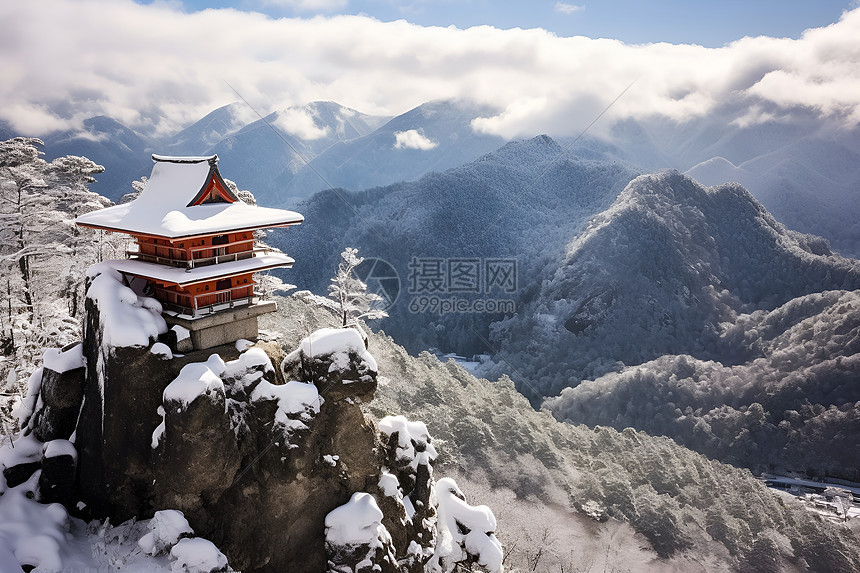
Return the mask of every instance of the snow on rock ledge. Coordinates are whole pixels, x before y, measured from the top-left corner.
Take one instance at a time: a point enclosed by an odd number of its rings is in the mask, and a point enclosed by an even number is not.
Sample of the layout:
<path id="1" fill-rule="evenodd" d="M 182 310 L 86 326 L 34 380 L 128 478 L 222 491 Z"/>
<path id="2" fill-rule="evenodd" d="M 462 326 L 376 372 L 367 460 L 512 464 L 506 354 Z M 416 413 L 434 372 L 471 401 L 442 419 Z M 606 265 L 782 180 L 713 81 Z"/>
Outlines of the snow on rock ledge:
<path id="1" fill-rule="evenodd" d="M 129 287 L 123 284 L 121 274 L 110 266 L 109 261 L 90 266 L 86 275 L 91 280 L 87 293 L 87 298 L 93 300 L 98 307 L 102 334 L 102 344 L 109 347 L 149 346 L 151 339 L 157 339 L 158 335 L 167 332 L 167 325 L 161 315 L 162 305 L 153 298 L 139 296 Z"/>
<path id="2" fill-rule="evenodd" d="M 366 571 L 396 571 L 396 560 L 391 545 L 391 537 L 382 522 L 383 514 L 372 495 L 364 492 L 355 492 L 347 503 L 331 511 L 325 518 L 326 532 L 325 536 L 326 550 L 329 560 L 329 570 L 356 573 Z"/>
<path id="3" fill-rule="evenodd" d="M 319 395 L 316 386 L 303 382 L 291 381 L 283 385 L 274 385 L 264 380 L 259 383 L 251 394 L 252 402 L 263 400 L 273 400 L 277 402 L 277 410 L 275 414 L 275 423 L 287 433 L 295 431 L 309 429 L 305 422 L 310 422 L 314 415 L 318 414 L 323 400 Z"/>
<path id="4" fill-rule="evenodd" d="M 193 363 L 185 365 L 181 370 L 178 377 L 171 382 L 163 391 L 163 397 L 164 403 L 175 402 L 185 407 L 201 395 L 209 395 L 224 394 L 224 384 L 220 377 L 225 369 L 225 364 L 218 354 L 214 354 L 204 363 Z"/>
<path id="5" fill-rule="evenodd" d="M 360 334 L 352 327 L 346 328 L 324 328 L 316 331 L 301 341 L 299 349 L 308 357 L 316 357 L 332 355 L 333 365 L 343 370 L 348 366 L 349 354 L 355 353 L 374 371 L 378 370 L 376 362 L 366 348 Z"/>
<path id="6" fill-rule="evenodd" d="M 200 538 L 187 538 L 179 541 L 170 551 L 171 557 L 176 560 L 171 566 L 171 570 L 175 572 L 192 573 L 213 573 L 227 570 L 228 561 L 225 555 L 210 541 Z"/>
<path id="7" fill-rule="evenodd" d="M 314 383 L 327 399 L 336 400 L 357 398 L 362 400 L 371 398 L 376 389 L 377 363 L 365 347 L 364 341 L 359 333 L 353 328 L 325 328 L 316 331 L 301 341 L 300 347 L 285 357 L 281 365 L 285 378 Z"/>
<path id="8" fill-rule="evenodd" d="M 389 438 L 396 433 L 398 441 L 397 448 L 397 460 L 407 462 L 414 470 L 419 465 L 427 465 L 437 457 L 437 452 L 431 443 L 432 439 L 425 424 L 420 421 L 409 421 L 403 416 L 387 416 L 378 423 L 379 431 Z"/>
<path id="9" fill-rule="evenodd" d="M 42 357 L 43 363 L 43 367 L 59 374 L 67 372 L 75 369 L 84 367 L 85 363 L 83 355 L 83 347 L 79 342 L 63 349 L 55 348 L 46 348 Z"/>
<path id="10" fill-rule="evenodd" d="M 148 525 L 150 531 L 139 539 L 138 545 L 143 552 L 153 556 L 168 553 L 173 561 L 171 571 L 187 573 L 211 573 L 217 571 L 226 571 L 228 567 L 228 559 L 210 540 L 193 537 L 194 532 L 180 510 L 163 510 L 156 512 Z"/>
<path id="11" fill-rule="evenodd" d="M 492 573 L 503 572 L 503 547 L 494 534 L 496 527 L 496 519 L 491 510 L 485 505 L 471 507 L 465 500 L 465 496 L 452 478 L 442 478 L 436 484 L 436 496 L 438 501 L 437 540 L 435 553 L 430 563 L 429 570 L 435 572 L 446 572 L 452 571 L 456 563 L 472 559 Z"/>
<path id="12" fill-rule="evenodd" d="M 156 512 L 148 524 L 149 532 L 138 540 L 138 545 L 146 554 L 153 555 L 165 553 L 182 538 L 193 534 L 193 530 L 188 523 L 181 511 L 175 510 L 164 510 Z"/>

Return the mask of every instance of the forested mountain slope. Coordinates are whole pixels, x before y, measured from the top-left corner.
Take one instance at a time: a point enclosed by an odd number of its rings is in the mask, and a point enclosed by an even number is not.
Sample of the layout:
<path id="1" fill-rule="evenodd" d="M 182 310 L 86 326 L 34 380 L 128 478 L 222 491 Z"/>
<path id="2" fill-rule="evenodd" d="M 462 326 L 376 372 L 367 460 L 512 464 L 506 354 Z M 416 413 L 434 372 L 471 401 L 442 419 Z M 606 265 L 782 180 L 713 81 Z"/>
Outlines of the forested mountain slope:
<path id="1" fill-rule="evenodd" d="M 687 354 L 732 365 L 763 355 L 749 341 L 724 335 L 740 315 L 758 310 L 772 310 L 798 297 L 834 289 L 851 290 L 860 288 L 860 262 L 832 254 L 824 240 L 785 229 L 743 188 L 735 184 L 706 188 L 676 171 L 638 177 L 631 182 L 610 208 L 592 220 L 587 230 L 570 242 L 559 269 L 542 283 L 539 293 L 513 316 L 494 324 L 491 338 L 521 377 L 517 385 L 528 395 L 551 396 L 583 379 L 601 375 L 625 365 L 639 364 L 666 354 Z M 528 350 L 535 346 L 543 350 L 539 355 Z"/>
<path id="2" fill-rule="evenodd" d="M 549 137 L 543 136 L 526 141 L 511 143 L 468 164 L 440 173 L 432 173 L 417 181 L 352 193 L 341 190 L 320 192 L 296 208 L 305 215 L 307 223 L 270 239 L 298 261 L 284 278 L 316 293 L 324 293 L 340 252 L 347 246 L 358 247 L 360 256 L 384 259 L 394 268 L 400 279 L 400 292 L 395 305 L 380 325 L 413 353 L 431 347 L 467 353 L 487 352 L 484 341 L 488 324 L 504 315 L 485 313 L 455 313 L 440 315 L 439 309 L 419 312 L 409 305 L 421 300 L 420 295 L 453 296 L 468 300 L 504 297 L 515 301 L 518 307 L 534 295 L 543 278 L 554 273 L 569 239 L 584 228 L 589 218 L 609 207 L 636 172 L 624 164 L 601 159 L 583 159 L 564 149 Z M 443 265 L 462 258 L 484 264 L 488 258 L 516 261 L 517 281 L 513 292 L 461 292 L 446 287 L 433 291 L 422 290 L 415 263 L 439 261 Z M 592 148 L 586 149 L 590 157 L 604 157 Z"/>
<path id="3" fill-rule="evenodd" d="M 505 566 L 540 571 L 579 570 L 692 571 L 851 571 L 860 565 L 855 533 L 815 517 L 793 500 L 783 500 L 744 470 L 715 462 L 663 438 L 626 428 L 622 433 L 611 428 L 566 424 L 532 408 L 506 377 L 495 383 L 476 378 L 452 361 L 443 363 L 426 352 L 415 358 L 384 333 L 370 334 L 370 350 L 379 362 L 379 389 L 365 410 L 378 418 L 395 411 L 426 422 L 431 434 L 444 442 L 446 455 L 437 460 L 438 470 L 455 476 L 469 499 L 492 505 L 499 519 L 498 534 L 509 554 Z M 311 330 L 336 322 L 335 316 L 291 297 L 279 300 L 279 312 L 264 319 L 263 327 L 282 334 L 282 343 L 288 346 Z"/>

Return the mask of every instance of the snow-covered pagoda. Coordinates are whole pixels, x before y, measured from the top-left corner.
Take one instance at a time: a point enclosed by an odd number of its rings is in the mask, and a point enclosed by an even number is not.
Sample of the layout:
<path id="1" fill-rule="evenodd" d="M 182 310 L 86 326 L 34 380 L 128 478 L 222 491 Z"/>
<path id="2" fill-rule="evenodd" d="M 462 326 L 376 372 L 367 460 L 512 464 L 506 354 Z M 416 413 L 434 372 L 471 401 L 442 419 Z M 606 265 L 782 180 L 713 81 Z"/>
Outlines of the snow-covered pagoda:
<path id="1" fill-rule="evenodd" d="M 254 231 L 267 228 L 292 226 L 303 222 L 303 216 L 293 211 L 255 206 L 241 201 L 228 187 L 219 172 L 217 155 L 202 157 L 173 157 L 153 155 L 154 167 L 151 175 L 140 195 L 133 201 L 82 215 L 75 220 L 78 225 L 111 232 L 127 233 L 135 239 L 137 250 L 128 251 L 128 259 L 108 261 L 110 265 L 124 276 L 127 284 L 138 293 L 153 296 L 162 303 L 165 321 L 188 330 L 195 349 L 208 348 L 243 338 L 255 338 L 257 334 L 257 316 L 275 310 L 274 302 L 261 300 L 255 290 L 254 273 L 280 267 L 291 267 L 295 260 L 280 252 L 255 248 Z"/>

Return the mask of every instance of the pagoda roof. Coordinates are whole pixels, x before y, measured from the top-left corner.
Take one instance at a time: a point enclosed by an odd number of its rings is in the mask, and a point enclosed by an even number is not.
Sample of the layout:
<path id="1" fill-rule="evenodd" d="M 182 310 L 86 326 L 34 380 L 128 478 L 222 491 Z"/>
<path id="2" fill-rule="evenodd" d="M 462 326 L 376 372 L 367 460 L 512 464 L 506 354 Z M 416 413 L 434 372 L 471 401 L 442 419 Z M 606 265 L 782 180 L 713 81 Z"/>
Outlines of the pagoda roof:
<path id="1" fill-rule="evenodd" d="M 166 283 L 172 283 L 184 287 L 197 283 L 280 267 L 291 267 L 295 260 L 282 253 L 273 252 L 268 254 L 239 260 L 187 269 L 173 266 L 156 264 L 133 259 L 105 260 L 105 264 L 124 274 L 129 274 Z"/>
<path id="2" fill-rule="evenodd" d="M 75 219 L 77 224 L 93 228 L 172 239 L 299 224 L 305 218 L 295 211 L 250 205 L 239 200 L 227 187 L 217 168 L 218 155 L 195 157 L 176 157 L 153 155 L 154 166 L 150 177 L 140 195 L 133 201 L 84 214 Z"/>

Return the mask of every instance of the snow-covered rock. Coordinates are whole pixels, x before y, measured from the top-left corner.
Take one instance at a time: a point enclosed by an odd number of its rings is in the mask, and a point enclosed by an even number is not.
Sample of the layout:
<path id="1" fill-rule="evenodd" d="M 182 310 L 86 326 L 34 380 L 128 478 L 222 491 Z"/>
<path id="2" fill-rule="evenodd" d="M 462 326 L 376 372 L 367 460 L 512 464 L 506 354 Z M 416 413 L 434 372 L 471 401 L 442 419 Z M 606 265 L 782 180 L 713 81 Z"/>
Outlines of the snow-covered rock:
<path id="1" fill-rule="evenodd" d="M 298 348 L 284 358 L 281 366 L 286 378 L 315 383 L 322 395 L 329 399 L 337 400 L 346 399 L 369 399 L 376 389 L 377 367 L 376 361 L 366 348 L 362 336 L 354 328 L 324 328 L 316 331 L 302 340 Z"/>
<path id="2" fill-rule="evenodd" d="M 162 510 L 156 512 L 148 524 L 149 532 L 138 540 L 138 544 L 142 551 L 150 555 L 155 555 L 168 551 L 183 538 L 193 534 L 193 530 L 181 512 L 176 510 Z"/>
<path id="3" fill-rule="evenodd" d="M 167 332 L 167 325 L 161 315 L 162 308 L 160 303 L 153 298 L 139 296 L 129 287 L 123 284 L 120 273 L 106 263 L 100 263 L 88 268 L 87 275 L 90 281 L 87 291 L 87 298 L 95 302 L 100 311 L 101 342 L 108 347 L 149 346 L 158 335 Z"/>
<path id="4" fill-rule="evenodd" d="M 430 571 L 447 573 L 454 570 L 455 564 L 465 561 L 477 563 L 492 573 L 503 572 L 503 547 L 494 534 L 497 525 L 495 517 L 490 509 L 483 505 L 474 507 L 466 503 L 464 495 L 452 478 L 442 478 L 434 485 L 438 504 L 437 532 L 438 536 L 435 552 L 430 562 Z"/>
<path id="5" fill-rule="evenodd" d="M 431 443 L 432 439 L 425 424 L 419 421 L 409 421 L 403 416 L 387 416 L 379 422 L 379 429 L 382 434 L 389 438 L 396 435 L 397 451 L 397 462 L 405 462 L 415 470 L 419 465 L 427 465 L 437 457 L 437 452 Z"/>
<path id="6" fill-rule="evenodd" d="M 325 537 L 329 571 L 357 573 L 376 571 L 397 571 L 396 560 L 391 543 L 391 537 L 382 522 L 383 514 L 373 497 L 369 493 L 355 492 L 347 503 L 331 511 L 325 518 Z"/>
<path id="7" fill-rule="evenodd" d="M 171 566 L 171 571 L 186 573 L 214 573 L 226 570 L 228 563 L 226 556 L 210 541 L 200 538 L 186 538 L 179 541 L 170 551 L 170 556 L 175 560 Z"/>
<path id="8" fill-rule="evenodd" d="M 62 349 L 46 349 L 43 355 L 43 366 L 41 377 L 37 388 L 34 380 L 29 381 L 34 384 L 30 390 L 39 392 L 35 411 L 28 425 L 32 428 L 39 439 L 46 442 L 56 439 L 66 439 L 71 437 L 75 429 L 83 397 L 85 376 L 85 363 L 82 343 L 76 343 Z"/>

